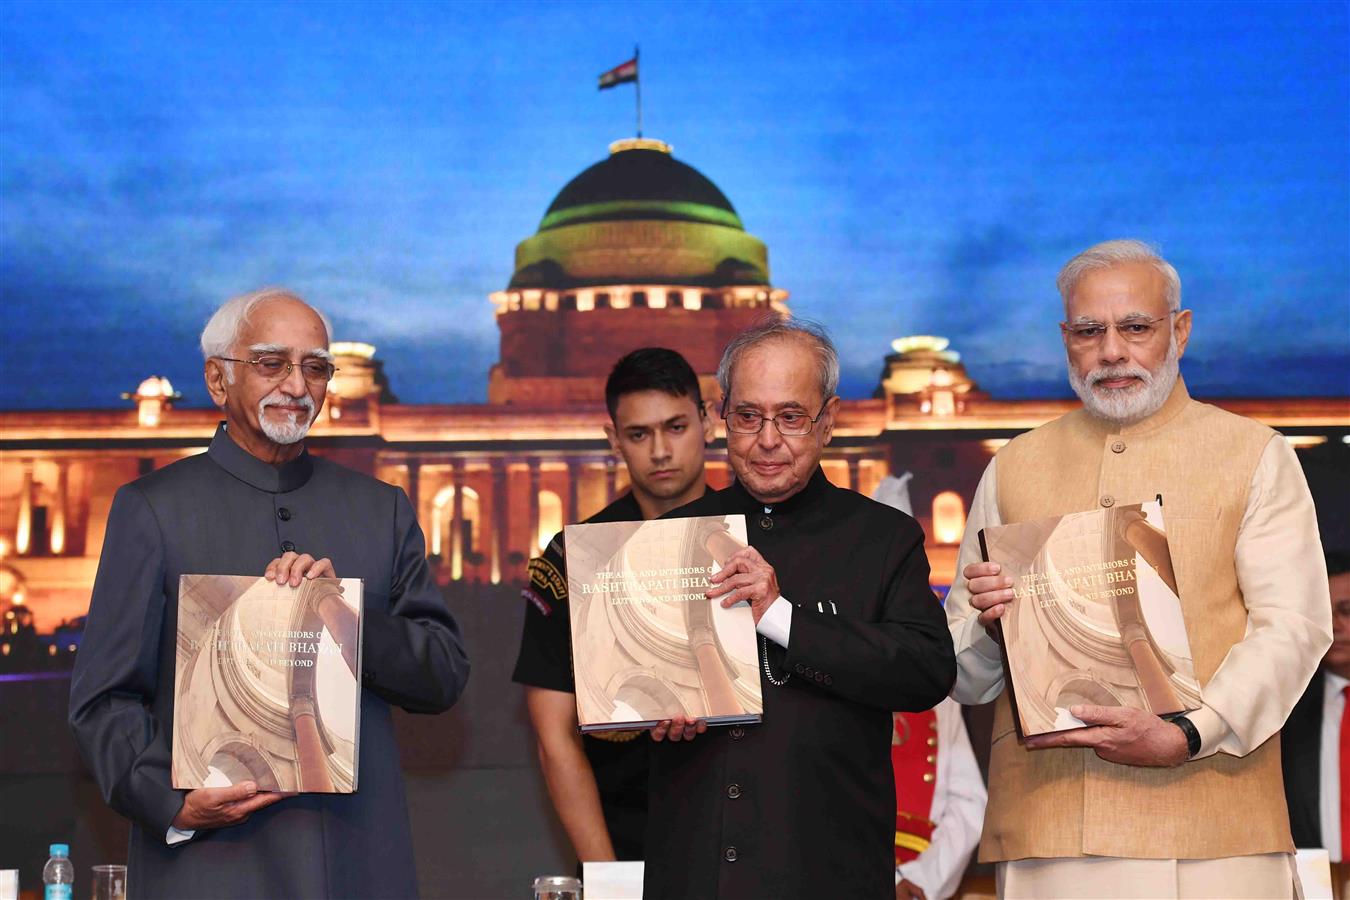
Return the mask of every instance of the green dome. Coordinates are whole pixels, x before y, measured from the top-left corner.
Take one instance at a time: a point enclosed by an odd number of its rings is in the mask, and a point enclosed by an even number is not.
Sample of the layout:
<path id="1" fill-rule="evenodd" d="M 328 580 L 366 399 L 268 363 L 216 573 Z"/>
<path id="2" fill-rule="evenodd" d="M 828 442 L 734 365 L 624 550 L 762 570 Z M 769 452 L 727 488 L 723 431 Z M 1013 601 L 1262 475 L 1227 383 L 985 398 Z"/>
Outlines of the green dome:
<path id="1" fill-rule="evenodd" d="M 554 198 L 541 222 L 537 233 L 517 246 L 515 271 L 508 288 L 560 289 L 611 284 L 692 285 L 768 285 L 769 279 L 767 251 L 762 242 L 746 231 L 732 204 L 717 186 L 692 167 L 673 158 L 669 145 L 651 139 L 628 139 L 611 144 L 609 157 L 578 174 Z"/>
<path id="2" fill-rule="evenodd" d="M 717 186 L 694 168 L 673 158 L 669 146 L 654 140 L 619 141 L 612 145 L 610 157 L 588 168 L 569 182 L 551 203 L 540 225 L 541 231 L 566 225 L 586 222 L 642 219 L 702 222 L 745 230 L 731 203 Z"/>

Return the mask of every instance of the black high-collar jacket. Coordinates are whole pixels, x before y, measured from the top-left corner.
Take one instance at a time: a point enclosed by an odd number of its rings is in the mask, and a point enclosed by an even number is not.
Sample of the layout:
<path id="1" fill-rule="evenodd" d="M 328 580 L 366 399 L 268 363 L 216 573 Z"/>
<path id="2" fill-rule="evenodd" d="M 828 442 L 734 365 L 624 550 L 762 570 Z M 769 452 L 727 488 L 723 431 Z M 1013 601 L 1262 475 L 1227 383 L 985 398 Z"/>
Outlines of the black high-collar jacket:
<path id="1" fill-rule="evenodd" d="M 794 497 L 767 508 L 738 484 L 706 496 L 670 514 L 676 516 L 746 514 L 749 541 L 775 569 L 782 595 L 794 605 L 787 650 L 766 641 L 768 664 L 779 687 L 761 675 L 765 711 L 760 725 L 711 729 L 691 742 L 663 743 L 654 747 L 644 896 L 648 898 L 893 898 L 895 801 L 890 752 L 893 710 L 920 711 L 936 705 L 949 691 L 956 675 L 953 648 L 942 607 L 930 589 L 921 528 L 908 515 L 832 485 L 820 469 Z"/>

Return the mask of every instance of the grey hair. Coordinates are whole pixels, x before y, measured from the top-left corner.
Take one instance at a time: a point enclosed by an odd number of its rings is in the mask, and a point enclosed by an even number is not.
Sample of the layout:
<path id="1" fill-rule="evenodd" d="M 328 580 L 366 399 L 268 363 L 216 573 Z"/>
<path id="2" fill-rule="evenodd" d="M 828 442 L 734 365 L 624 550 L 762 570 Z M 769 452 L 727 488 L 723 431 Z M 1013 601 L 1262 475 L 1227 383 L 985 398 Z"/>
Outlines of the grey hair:
<path id="1" fill-rule="evenodd" d="M 1083 251 L 1071 259 L 1061 270 L 1057 277 L 1056 284 L 1066 306 L 1072 293 L 1083 276 L 1089 272 L 1127 263 L 1145 263 L 1151 266 L 1163 276 L 1166 282 L 1166 299 L 1169 312 L 1180 311 L 1181 299 L 1181 279 L 1175 268 L 1163 258 L 1155 247 L 1137 239 L 1117 239 L 1099 243 Z"/>
<path id="2" fill-rule="evenodd" d="M 837 351 L 823 326 L 810 320 L 774 316 L 767 317 L 736 336 L 725 349 L 719 364 L 716 377 L 725 402 L 730 396 L 730 388 L 735 366 L 746 351 L 765 342 L 786 339 L 806 340 L 815 354 L 823 399 L 827 399 L 835 395 L 840 377 L 840 367 Z"/>
<path id="3" fill-rule="evenodd" d="M 269 287 L 229 299 L 216 310 L 205 325 L 200 337 L 200 346 L 204 359 L 230 354 L 252 312 L 261 304 L 272 300 L 289 299 L 303 303 L 315 312 L 323 324 L 328 339 L 331 343 L 333 329 L 329 318 L 293 292 L 280 287 Z"/>

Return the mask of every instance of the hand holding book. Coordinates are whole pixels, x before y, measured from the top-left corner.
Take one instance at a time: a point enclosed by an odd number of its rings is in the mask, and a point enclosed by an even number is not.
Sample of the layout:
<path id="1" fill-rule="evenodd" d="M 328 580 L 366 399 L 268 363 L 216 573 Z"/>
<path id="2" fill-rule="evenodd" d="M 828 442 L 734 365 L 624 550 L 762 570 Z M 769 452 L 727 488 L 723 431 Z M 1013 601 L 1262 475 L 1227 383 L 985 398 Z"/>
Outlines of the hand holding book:
<path id="1" fill-rule="evenodd" d="M 254 781 L 221 787 L 192 789 L 185 794 L 183 805 L 171 822 L 172 827 L 180 831 L 191 832 L 199 829 L 226 827 L 244 823 L 252 813 L 287 798 L 295 796 L 294 792 L 259 792 Z"/>
<path id="2" fill-rule="evenodd" d="M 992 638 L 1001 643 L 1002 638 L 996 625 L 998 621 L 1006 612 L 1009 604 L 1014 598 L 1013 580 L 1000 574 L 1002 570 L 999 564 L 994 562 L 980 562 L 967 565 L 962 573 L 967 582 L 971 605 L 980 611 L 978 621 L 989 633 Z"/>
<path id="3" fill-rule="evenodd" d="M 677 716 L 671 719 L 661 721 L 651 728 L 650 735 L 652 740 L 658 742 L 665 740 L 672 742 L 688 741 L 705 732 L 707 728 L 706 719 L 691 717 Z"/>
<path id="4" fill-rule="evenodd" d="M 1091 747 L 1101 759 L 1119 764 L 1152 767 L 1174 767 L 1188 759 L 1187 739 L 1181 729 L 1154 714 L 1130 707 L 1078 705 L 1071 707 L 1070 712 L 1091 727 L 1068 731 L 1028 736 L 1025 742 L 1030 750 L 1060 747 Z"/>
<path id="5" fill-rule="evenodd" d="M 720 599 L 722 608 L 729 608 L 739 602 L 749 602 L 756 626 L 770 605 L 780 596 L 780 592 L 775 570 L 754 547 L 744 546 L 725 559 L 720 570 L 710 577 L 711 587 L 705 594 L 711 601 Z"/>
<path id="6" fill-rule="evenodd" d="M 303 578 L 336 577 L 331 560 L 327 557 L 316 560 L 309 554 L 298 554 L 290 550 L 282 556 L 271 561 L 266 568 L 264 577 L 281 585 L 288 583 L 293 587 L 299 587 Z"/>

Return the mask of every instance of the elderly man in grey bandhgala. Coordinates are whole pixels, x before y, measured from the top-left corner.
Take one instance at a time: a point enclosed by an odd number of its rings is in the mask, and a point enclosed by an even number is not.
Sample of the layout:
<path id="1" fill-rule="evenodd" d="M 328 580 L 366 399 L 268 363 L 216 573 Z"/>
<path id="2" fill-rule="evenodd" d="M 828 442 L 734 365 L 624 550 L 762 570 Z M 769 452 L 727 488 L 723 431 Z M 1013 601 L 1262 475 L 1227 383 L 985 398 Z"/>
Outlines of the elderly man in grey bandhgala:
<path id="1" fill-rule="evenodd" d="M 395 487 L 308 454 L 302 442 L 320 409 L 333 371 L 328 319 L 288 291 L 267 290 L 229 300 L 214 314 L 201 335 L 207 389 L 225 416 L 206 453 L 186 458 L 122 487 L 114 498 L 85 633 L 72 680 L 69 723 L 108 804 L 133 822 L 129 856 L 129 890 L 133 897 L 212 898 L 405 897 L 418 893 L 405 796 L 391 721 L 391 704 L 427 714 L 449 709 L 463 689 L 469 669 L 459 632 L 428 571 L 422 534 L 407 496 Z M 170 787 L 178 580 L 180 574 L 265 574 L 298 586 L 302 578 L 329 575 L 364 579 L 364 623 L 358 792 L 350 795 L 261 793 L 254 782 L 186 791 Z"/>

